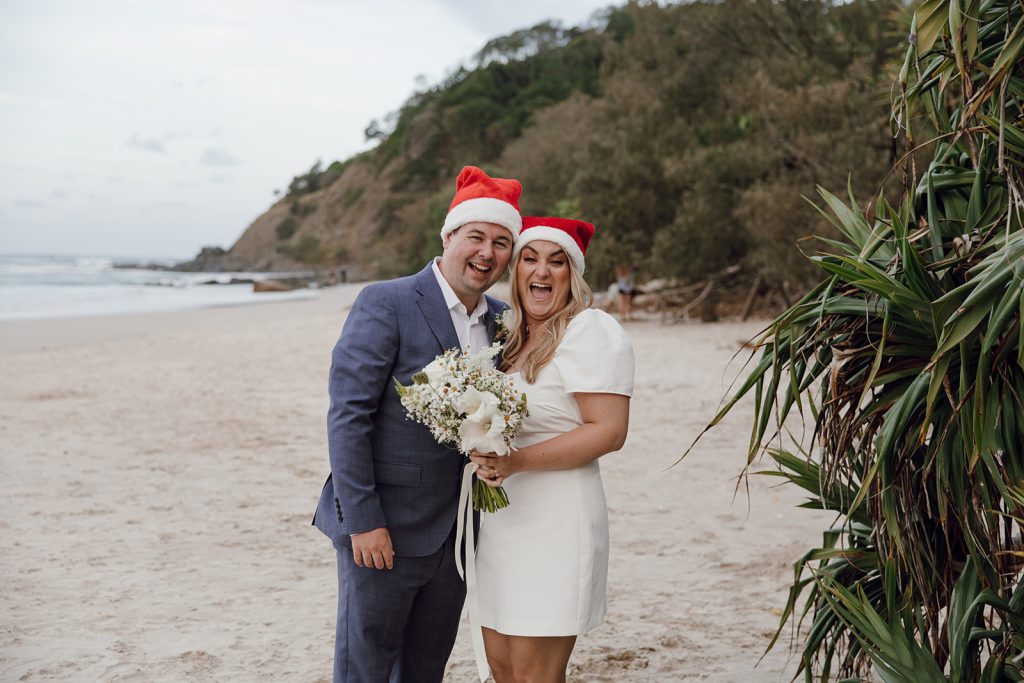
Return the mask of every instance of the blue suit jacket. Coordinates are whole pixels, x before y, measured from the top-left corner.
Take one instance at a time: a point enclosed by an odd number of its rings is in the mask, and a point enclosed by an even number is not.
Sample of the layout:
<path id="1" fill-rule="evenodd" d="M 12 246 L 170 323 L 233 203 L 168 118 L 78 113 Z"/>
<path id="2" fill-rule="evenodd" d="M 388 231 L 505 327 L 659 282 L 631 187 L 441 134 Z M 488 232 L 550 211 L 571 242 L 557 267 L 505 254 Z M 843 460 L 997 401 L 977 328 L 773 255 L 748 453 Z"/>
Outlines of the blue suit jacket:
<path id="1" fill-rule="evenodd" d="M 442 546 L 455 523 L 461 471 L 466 459 L 455 450 L 438 444 L 425 426 L 409 420 L 393 386 L 392 377 L 408 386 L 412 377 L 442 352 L 460 345 L 441 290 L 429 263 L 419 274 L 366 286 L 355 301 L 333 352 L 329 383 L 330 403 L 327 422 L 331 474 L 323 489 L 313 521 L 337 546 L 351 547 L 349 535 L 387 526 L 397 555 L 411 557 L 427 556 Z M 488 296 L 485 322 L 490 340 L 496 332 L 496 319 L 506 305 Z"/>

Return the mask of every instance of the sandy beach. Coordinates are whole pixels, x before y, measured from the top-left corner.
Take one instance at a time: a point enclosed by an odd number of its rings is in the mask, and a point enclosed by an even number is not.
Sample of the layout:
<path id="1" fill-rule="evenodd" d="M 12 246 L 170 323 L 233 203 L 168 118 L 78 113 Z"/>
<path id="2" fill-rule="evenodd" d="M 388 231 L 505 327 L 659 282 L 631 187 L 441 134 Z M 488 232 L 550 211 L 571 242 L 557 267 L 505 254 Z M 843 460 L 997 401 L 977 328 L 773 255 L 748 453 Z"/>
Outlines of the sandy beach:
<path id="1" fill-rule="evenodd" d="M 359 284 L 326 289 L 316 300 L 157 314 L 0 323 L 0 476 L 4 483 L 0 521 L 1 606 L 0 677 L 3 681 L 219 681 L 328 682 L 333 651 L 337 571 L 332 546 L 309 522 L 328 469 L 324 423 L 329 355 Z M 789 681 L 796 666 L 783 644 L 757 664 L 777 624 L 796 558 L 817 541 L 832 516 L 794 508 L 804 496 L 770 477 L 750 478 L 750 493 L 733 494 L 749 436 L 749 404 L 708 435 L 684 463 L 670 467 L 706 423 L 741 366 L 731 356 L 764 322 L 661 325 L 654 320 L 626 324 L 636 349 L 638 371 L 629 438 L 624 449 L 601 460 L 610 511 L 612 548 L 607 622 L 580 640 L 569 669 L 571 681 L 700 681 L 762 683 Z M 445 680 L 462 683 L 476 680 L 465 618 Z"/>

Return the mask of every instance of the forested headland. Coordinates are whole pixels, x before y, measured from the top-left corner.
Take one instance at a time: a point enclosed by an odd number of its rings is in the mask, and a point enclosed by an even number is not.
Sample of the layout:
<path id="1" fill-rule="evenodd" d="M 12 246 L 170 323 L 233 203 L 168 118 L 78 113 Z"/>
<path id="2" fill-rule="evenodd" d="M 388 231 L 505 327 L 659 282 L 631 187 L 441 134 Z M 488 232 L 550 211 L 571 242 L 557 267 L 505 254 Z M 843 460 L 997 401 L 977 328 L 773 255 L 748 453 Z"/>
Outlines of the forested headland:
<path id="1" fill-rule="evenodd" d="M 692 283 L 737 264 L 775 291 L 798 290 L 818 276 L 800 252 L 817 249 L 807 236 L 831 237 L 833 229 L 808 200 L 819 185 L 841 194 L 848 188 L 862 205 L 871 205 L 898 153 L 891 131 L 889 96 L 905 44 L 910 10 L 895 0 L 858 0 L 836 4 L 817 0 L 729 0 L 664 6 L 634 2 L 605 11 L 588 27 L 566 28 L 549 22 L 490 40 L 471 61 L 442 82 L 412 94 L 398 111 L 370 123 L 365 134 L 380 143 L 354 158 L 316 165 L 294 177 L 275 203 L 249 227 L 228 252 L 205 265 L 250 269 L 345 268 L 350 279 L 385 277 L 413 272 L 440 249 L 438 236 L 459 169 L 469 163 L 523 182 L 522 212 L 574 216 L 596 223 L 599 233 L 588 255 L 587 277 L 597 289 L 606 287 L 619 263 L 637 266 L 641 280 L 657 277 Z"/>

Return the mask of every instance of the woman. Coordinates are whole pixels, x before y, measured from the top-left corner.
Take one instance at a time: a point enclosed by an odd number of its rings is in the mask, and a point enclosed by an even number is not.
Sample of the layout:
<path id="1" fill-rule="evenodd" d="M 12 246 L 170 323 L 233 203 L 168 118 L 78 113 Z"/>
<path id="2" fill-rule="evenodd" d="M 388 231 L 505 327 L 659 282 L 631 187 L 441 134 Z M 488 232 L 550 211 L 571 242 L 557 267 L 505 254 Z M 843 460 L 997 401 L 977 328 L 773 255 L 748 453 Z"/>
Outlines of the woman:
<path id="1" fill-rule="evenodd" d="M 617 292 L 619 317 L 620 321 L 628 321 L 632 319 L 632 300 L 636 293 L 635 280 L 635 268 L 626 264 L 621 264 L 616 270 L 616 288 Z"/>
<path id="2" fill-rule="evenodd" d="M 527 395 L 529 414 L 509 456 L 473 454 L 479 476 L 492 486 L 505 486 L 511 506 L 484 517 L 475 564 L 479 585 L 479 609 L 487 658 L 496 683 L 563 682 L 576 637 L 598 626 L 604 618 L 608 554 L 607 508 L 597 458 L 620 448 L 626 438 L 634 365 L 631 343 L 613 316 L 589 307 L 592 293 L 583 278 L 585 252 L 595 229 L 590 224 L 571 219 L 526 217 L 514 248 L 511 287 L 513 321 L 505 347 L 502 367 Z"/>

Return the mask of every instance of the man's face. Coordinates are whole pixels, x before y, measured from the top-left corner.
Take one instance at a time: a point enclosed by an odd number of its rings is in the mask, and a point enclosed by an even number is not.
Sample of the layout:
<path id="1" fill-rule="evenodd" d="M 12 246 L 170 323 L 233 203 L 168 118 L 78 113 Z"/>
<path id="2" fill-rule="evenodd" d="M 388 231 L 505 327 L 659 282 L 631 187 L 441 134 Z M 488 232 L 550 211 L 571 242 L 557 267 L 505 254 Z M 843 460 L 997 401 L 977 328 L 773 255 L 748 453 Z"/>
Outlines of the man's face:
<path id="1" fill-rule="evenodd" d="M 440 263 L 441 272 L 459 298 L 470 310 L 481 295 L 497 281 L 508 265 L 512 251 L 512 233 L 506 228 L 493 223 L 475 222 L 463 225 L 443 238 L 444 251 Z"/>

